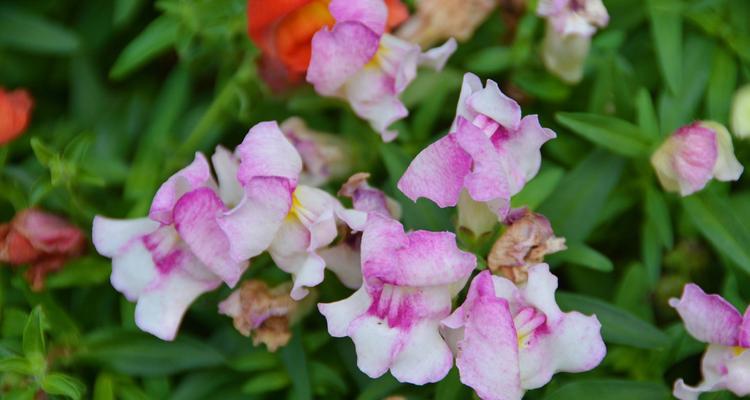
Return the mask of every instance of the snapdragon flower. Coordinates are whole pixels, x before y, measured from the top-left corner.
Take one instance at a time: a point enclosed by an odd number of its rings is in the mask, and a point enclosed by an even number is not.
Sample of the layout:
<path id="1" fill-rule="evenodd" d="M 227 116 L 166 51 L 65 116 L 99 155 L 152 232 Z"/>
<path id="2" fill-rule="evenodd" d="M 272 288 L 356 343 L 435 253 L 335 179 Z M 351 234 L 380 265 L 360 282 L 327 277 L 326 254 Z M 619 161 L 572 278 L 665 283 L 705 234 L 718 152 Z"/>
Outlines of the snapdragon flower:
<path id="1" fill-rule="evenodd" d="M 700 121 L 681 127 L 663 143 L 651 157 L 651 161 L 660 182 L 664 189 L 671 192 L 677 192 L 682 196 L 687 196 L 704 188 L 711 178 L 715 178 L 721 181 L 733 181 L 738 180 L 744 168 L 735 157 L 731 137 L 728 131 L 720 124 L 714 122 Z"/>
<path id="2" fill-rule="evenodd" d="M 600 334 L 600 323 L 595 316 L 585 316 L 577 312 L 562 312 L 556 303 L 554 295 L 557 288 L 557 278 L 549 272 L 547 264 L 538 264 L 529 269 L 527 282 L 517 285 L 507 279 L 491 275 L 489 271 L 482 271 L 472 282 L 465 302 L 443 321 L 445 332 L 456 354 L 456 362 L 462 383 L 472 387 L 483 400 L 520 400 L 526 390 L 538 388 L 548 383 L 556 372 L 584 372 L 592 369 L 600 363 L 607 351 Z"/>
<path id="3" fill-rule="evenodd" d="M 726 389 L 740 397 L 750 395 L 750 308 L 742 315 L 728 302 L 717 294 L 708 295 L 701 288 L 694 284 L 689 284 L 684 287 L 681 299 L 671 298 L 668 303 L 677 310 L 685 325 L 686 330 L 696 339 L 708 344 L 702 363 L 703 382 L 696 386 L 689 386 L 680 378 L 674 383 L 673 395 L 681 400 L 697 400 L 701 393 Z"/>
<path id="4" fill-rule="evenodd" d="M 583 75 L 583 66 L 589 51 L 592 36 L 598 28 L 606 26 L 609 21 L 609 15 L 601 0 L 540 0 L 537 7 L 537 14 L 547 19 L 546 32 L 542 47 L 542 56 L 544 63 L 548 70 L 570 84 L 580 82 Z"/>
<path id="5" fill-rule="evenodd" d="M 236 150 L 240 161 L 237 177 L 242 187 L 242 198 L 237 206 L 220 217 L 217 221 L 230 242 L 229 253 L 234 260 L 247 260 L 267 250 L 278 267 L 293 275 L 294 283 L 291 292 L 292 299 L 299 300 L 308 294 L 307 287 L 315 286 L 323 281 L 325 262 L 317 251 L 329 245 L 337 237 L 337 221 L 342 220 L 354 229 L 361 230 L 367 214 L 352 210 L 346 210 L 333 196 L 322 190 L 312 187 L 298 184 L 302 163 L 300 155 L 282 132 L 276 122 L 261 122 L 252 128 Z"/>
<path id="6" fill-rule="evenodd" d="M 319 310 L 327 319 L 329 333 L 335 337 L 349 336 L 355 344 L 358 368 L 372 378 L 379 377 L 389 370 L 398 381 L 419 384 L 439 381 L 447 374 L 453 363 L 451 351 L 439 332 L 439 322 L 451 313 L 451 300 L 465 284 L 476 264 L 474 255 L 458 250 L 453 233 L 418 231 L 406 233 L 400 223 L 379 213 L 370 213 L 362 239 L 361 257 L 364 280 L 361 288 L 348 298 L 334 303 L 319 304 Z"/>
<path id="7" fill-rule="evenodd" d="M 537 115 L 531 115 L 521 118 L 521 107 L 512 99 L 504 95 L 494 81 L 488 80 L 484 88 L 476 75 L 467 72 L 464 78 L 456 113 L 456 118 L 449 134 L 422 150 L 412 162 L 398 183 L 398 187 L 406 196 L 415 201 L 420 197 L 428 198 L 441 207 L 455 206 L 464 190 L 469 198 L 462 202 L 464 207 L 488 207 L 501 222 L 509 213 L 511 196 L 517 194 L 538 171 L 541 163 L 540 149 L 543 144 L 557 135 L 551 130 L 540 126 Z"/>
<path id="8" fill-rule="evenodd" d="M 218 218 L 239 200 L 240 188 L 234 179 L 230 179 L 237 167 L 237 162 L 229 151 L 219 147 L 212 159 L 219 183 L 211 175 L 209 163 L 199 152 L 192 163 L 169 178 L 159 189 L 152 203 L 148 218 L 120 220 L 98 216 L 94 219 L 92 236 L 94 245 L 99 253 L 112 259 L 111 284 L 131 301 L 136 301 L 135 322 L 139 328 L 164 340 L 174 339 L 183 316 L 190 304 L 199 296 L 218 287 L 222 281 L 233 287 L 247 266 L 247 261 L 236 261 L 229 256 L 229 240 L 218 224 Z"/>
<path id="9" fill-rule="evenodd" d="M 300 177 L 300 183 L 312 186 L 318 187 L 327 183 L 331 180 L 344 177 L 351 170 L 351 149 L 341 138 L 331 134 L 312 130 L 307 125 L 301 118 L 291 117 L 281 123 L 280 127 L 285 136 L 293 145 L 300 155 L 303 167 Z"/>
<path id="10" fill-rule="evenodd" d="M 338 97 L 348 100 L 355 113 L 369 122 L 375 131 L 381 134 L 384 141 L 391 141 L 397 136 L 397 132 L 389 129 L 392 123 L 408 115 L 408 111 L 398 97 L 406 89 L 416 76 L 418 66 L 423 65 L 440 70 L 456 48 L 455 40 L 450 40 L 443 45 L 423 53 L 419 46 L 385 33 L 389 14 L 384 0 L 331 0 L 327 9 L 336 21 L 331 29 L 324 27 L 313 36 L 310 63 L 307 70 L 307 81 L 314 85 L 316 91 L 321 95 Z"/>

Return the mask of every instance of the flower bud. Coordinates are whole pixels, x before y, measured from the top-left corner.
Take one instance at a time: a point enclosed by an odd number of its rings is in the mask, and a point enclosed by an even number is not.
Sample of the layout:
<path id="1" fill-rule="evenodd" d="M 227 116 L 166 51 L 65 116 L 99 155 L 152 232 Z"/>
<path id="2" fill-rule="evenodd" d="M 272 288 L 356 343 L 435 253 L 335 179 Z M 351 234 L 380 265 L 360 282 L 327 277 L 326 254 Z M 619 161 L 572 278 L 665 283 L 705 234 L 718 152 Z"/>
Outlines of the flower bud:
<path id="1" fill-rule="evenodd" d="M 0 88 L 0 145 L 7 143 L 21 135 L 26 128 L 28 123 L 33 102 L 28 92 L 24 90 L 18 90 L 7 92 L 2 88 Z"/>
<path id="2" fill-rule="evenodd" d="M 741 88 L 735 93 L 732 106 L 731 116 L 732 132 L 739 138 L 745 138 L 750 136 L 750 83 Z"/>
<path id="3" fill-rule="evenodd" d="M 660 182 L 665 190 L 679 193 L 683 196 L 687 196 L 704 188 L 711 178 L 715 178 L 721 181 L 734 181 L 738 179 L 744 169 L 734 155 L 731 138 L 728 131 L 720 124 L 710 121 L 700 121 L 680 128 L 662 144 L 652 156 L 651 161 Z"/>
<path id="4" fill-rule="evenodd" d="M 576 34 L 562 35 L 555 30 L 550 23 L 548 24 L 542 46 L 542 58 L 547 70 L 567 83 L 574 84 L 580 82 L 583 76 L 585 62 L 589 51 L 591 40 L 591 36 Z"/>
<path id="5" fill-rule="evenodd" d="M 556 237 L 547 218 L 540 214 L 524 209 L 520 210 L 514 210 L 506 221 L 509 225 L 503 234 L 494 244 L 488 256 L 488 266 L 491 271 L 496 274 L 500 273 L 516 283 L 526 282 L 529 267 L 543 262 L 545 255 L 565 250 L 565 238 Z"/>

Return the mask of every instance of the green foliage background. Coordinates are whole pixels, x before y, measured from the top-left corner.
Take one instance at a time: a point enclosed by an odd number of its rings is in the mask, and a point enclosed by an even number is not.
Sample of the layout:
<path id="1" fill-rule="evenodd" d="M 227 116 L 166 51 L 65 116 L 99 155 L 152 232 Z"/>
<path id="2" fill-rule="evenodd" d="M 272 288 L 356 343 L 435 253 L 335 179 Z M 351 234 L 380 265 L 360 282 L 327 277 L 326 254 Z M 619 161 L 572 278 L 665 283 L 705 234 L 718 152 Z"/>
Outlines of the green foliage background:
<path id="1" fill-rule="evenodd" d="M 750 297 L 750 188 L 746 176 L 735 184 L 713 183 L 701 193 L 683 199 L 661 191 L 648 162 L 649 154 L 677 127 L 697 119 L 712 119 L 727 125 L 731 98 L 736 88 L 750 80 L 750 2 L 743 0 L 605 0 L 611 16 L 610 25 L 595 36 L 582 84 L 568 86 L 545 72 L 538 55 L 544 22 L 528 11 L 512 33 L 495 11 L 468 42 L 461 44 L 443 73 L 422 72 L 403 98 L 412 115 L 397 124 L 400 139 L 387 145 L 342 102 L 318 97 L 308 86 L 278 97 L 257 78 L 255 63 L 258 52 L 247 39 L 244 0 L 107 0 L 93 1 L 13 0 L 0 3 L 0 85 L 29 88 L 36 100 L 32 123 L 25 136 L 0 150 L 0 219 L 9 220 L 16 211 L 34 204 L 67 216 L 87 231 L 95 213 L 115 217 L 143 216 L 158 185 L 198 150 L 209 151 L 218 143 L 234 147 L 255 122 L 297 115 L 319 130 L 338 132 L 352 142 L 358 170 L 372 171 L 375 182 L 402 203 L 406 227 L 436 230 L 453 229 L 455 214 L 425 201 L 413 204 L 395 190 L 395 183 L 417 151 L 446 132 L 453 116 L 463 71 L 497 80 L 521 101 L 525 114 L 539 113 L 542 124 L 555 130 L 559 138 L 545 145 L 542 172 L 514 200 L 514 205 L 526 204 L 549 217 L 558 235 L 567 237 L 570 249 L 549 260 L 561 280 L 560 306 L 599 315 L 609 352 L 601 367 L 582 375 L 558 374 L 547 387 L 527 393 L 527 399 L 667 399 L 677 377 L 697 382 L 702 345 L 690 338 L 665 302 L 691 280 L 710 292 L 718 292 L 743 311 Z M 187 314 L 177 341 L 168 344 L 135 329 L 132 306 L 108 284 L 109 261 L 90 252 L 47 280 L 47 291 L 34 294 L 15 269 L 0 268 L 0 398 L 30 400 L 39 388 L 53 397 L 112 399 L 354 398 L 377 399 L 396 394 L 412 398 L 461 399 L 472 395 L 460 384 L 455 370 L 441 383 L 421 387 L 399 384 L 390 375 L 372 381 L 357 370 L 351 341 L 327 336 L 324 319 L 314 311 L 294 327 L 293 342 L 274 355 L 254 346 L 232 328 L 230 319 L 216 314 L 216 303 L 228 295 L 228 288 L 201 297 Z M 247 273 L 276 283 L 286 277 L 262 256 Z M 340 300 L 349 292 L 331 278 L 320 289 L 320 301 Z M 750 145 L 734 140 L 739 161 L 750 166 Z M 483 255 L 481 242 L 464 244 Z M 731 399 L 725 392 L 704 398 Z"/>

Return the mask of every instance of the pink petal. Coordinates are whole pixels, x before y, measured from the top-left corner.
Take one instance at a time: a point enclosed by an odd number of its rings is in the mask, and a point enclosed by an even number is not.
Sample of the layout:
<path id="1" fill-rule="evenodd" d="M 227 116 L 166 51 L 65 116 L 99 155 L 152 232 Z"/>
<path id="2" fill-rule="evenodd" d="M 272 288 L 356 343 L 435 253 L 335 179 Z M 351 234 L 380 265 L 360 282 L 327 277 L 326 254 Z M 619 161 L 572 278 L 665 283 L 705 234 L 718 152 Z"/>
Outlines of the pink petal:
<path id="1" fill-rule="evenodd" d="M 482 202 L 497 199 L 510 199 L 510 194 L 506 174 L 502 161 L 489 138 L 478 128 L 462 117 L 459 117 L 455 136 L 459 146 L 470 155 L 473 161 L 472 171 L 464 179 L 464 184 L 469 194 L 474 200 Z"/>
<path id="2" fill-rule="evenodd" d="M 726 383 L 727 389 L 736 395 L 742 397 L 750 395 L 750 351 L 744 348 L 742 353 L 732 358 L 727 364 L 727 370 Z"/>
<path id="3" fill-rule="evenodd" d="M 351 289 L 359 288 L 362 284 L 362 276 L 361 269 L 360 252 L 356 250 L 347 242 L 343 242 L 337 245 L 319 250 L 318 254 L 322 257 L 326 264 L 326 268 L 333 272 L 345 286 Z"/>
<path id="4" fill-rule="evenodd" d="M 456 205 L 464 183 L 464 179 L 470 172 L 472 161 L 468 153 L 458 145 L 455 135 L 449 134 L 426 148 L 416 156 L 398 183 L 398 188 L 408 197 L 414 201 L 421 197 L 428 198 L 442 208 Z"/>
<path id="5" fill-rule="evenodd" d="M 366 26 L 377 35 L 381 35 L 384 33 L 388 15 L 388 9 L 384 1 L 380 0 L 360 0 L 356 1 L 344 0 L 332 0 L 329 5 L 329 10 L 331 14 L 335 19 L 337 23 L 350 22 L 358 22 Z"/>
<path id="6" fill-rule="evenodd" d="M 409 112 L 398 97 L 399 92 L 396 90 L 394 77 L 388 75 L 380 68 L 368 66 L 358 72 L 349 79 L 345 87 L 344 95 L 357 115 L 367 120 L 375 131 L 379 133 L 385 142 L 392 141 L 397 135 L 397 131 L 388 129 L 394 122 L 407 116 Z"/>
<path id="7" fill-rule="evenodd" d="M 550 272 L 547 264 L 542 263 L 530 267 L 528 271 L 528 281 L 520 290 L 521 295 L 526 303 L 533 306 L 545 314 L 548 322 L 555 323 L 563 314 L 556 302 L 555 293 L 558 286 L 558 278 Z"/>
<path id="8" fill-rule="evenodd" d="M 419 56 L 419 65 L 433 69 L 437 71 L 442 70 L 448 60 L 457 48 L 457 43 L 455 39 L 451 38 L 441 46 L 430 49 Z"/>
<path id="9" fill-rule="evenodd" d="M 738 336 L 738 345 L 744 348 L 750 348 L 750 307 L 748 307 L 745 312 L 739 329 Z"/>
<path id="10" fill-rule="evenodd" d="M 149 217 L 164 224 L 172 224 L 172 210 L 175 204 L 183 194 L 188 192 L 196 188 L 211 184 L 212 180 L 209 164 L 204 155 L 200 153 L 196 153 L 194 161 L 189 165 L 176 173 L 167 180 L 158 190 L 153 200 L 149 213 Z"/>
<path id="11" fill-rule="evenodd" d="M 248 264 L 247 262 L 235 262 L 230 255 L 230 245 L 228 239 L 217 222 L 217 218 L 226 211 L 226 207 L 212 188 L 200 188 L 186 194 L 175 204 L 174 212 L 175 227 L 180 236 L 188 245 L 193 254 L 215 274 L 220 277 L 231 287 L 235 286 Z"/>
<path id="12" fill-rule="evenodd" d="M 506 160 L 509 175 L 508 180 L 510 187 L 511 194 L 514 195 L 521 191 L 525 184 L 537 174 L 541 164 L 541 146 L 546 142 L 556 137 L 556 134 L 551 130 L 540 126 L 537 115 L 530 115 L 523 118 L 520 123 L 519 130 L 506 139 L 502 141 L 502 153 Z"/>
<path id="13" fill-rule="evenodd" d="M 101 255 L 112 258 L 120 253 L 126 245 L 142 236 L 154 231 L 159 227 L 159 223 L 147 218 L 133 219 L 126 220 L 112 219 L 100 216 L 96 216 L 93 221 L 92 232 L 92 240 L 96 249 Z"/>
<path id="14" fill-rule="evenodd" d="M 521 109 L 517 102 L 503 94 L 496 82 L 487 79 L 486 87 L 475 92 L 466 98 L 466 102 L 467 108 L 476 114 L 488 117 L 498 123 L 503 127 L 509 130 L 515 130 L 519 125 L 521 118 Z M 471 121 L 475 115 L 470 116 L 464 115 L 460 115 Z"/>
<path id="15" fill-rule="evenodd" d="M 310 250 L 311 232 L 298 220 L 294 218 L 288 218 L 282 223 L 268 251 L 279 268 L 293 275 L 294 284 L 290 296 L 295 300 L 299 300 L 308 294 L 307 287 L 315 286 L 323 281 L 325 264 L 321 257 Z"/>
<path id="16" fill-rule="evenodd" d="M 256 177 L 245 186 L 245 196 L 242 201 L 237 207 L 218 219 L 218 223 L 230 242 L 230 254 L 233 259 L 238 261 L 247 260 L 258 255 L 267 249 L 292 206 L 292 193 L 294 189 L 291 185 L 289 180 L 284 178 L 262 178 Z"/>
<path id="17" fill-rule="evenodd" d="M 743 319 L 737 310 L 729 303 L 718 295 L 707 295 L 701 288 L 694 284 L 686 284 L 681 299 L 670 299 L 669 304 L 676 309 L 685 324 L 686 329 L 692 336 L 701 341 L 712 344 L 719 344 L 727 346 L 736 346 L 738 342 L 738 337 Z"/>
<path id="18" fill-rule="evenodd" d="M 322 303 L 318 304 L 319 311 L 323 314 L 327 321 L 328 329 L 329 334 L 334 337 L 344 337 L 348 335 L 349 327 L 353 321 L 365 313 L 372 303 L 372 299 L 367 292 L 366 287 L 362 287 L 349 297 L 343 300 L 331 303 Z"/>
<path id="19" fill-rule="evenodd" d="M 362 238 L 361 251 L 363 274 L 367 281 L 371 280 L 400 286 L 421 287 L 453 284 L 467 278 L 476 265 L 476 259 L 473 254 L 461 251 L 457 247 L 454 234 L 447 232 L 416 231 L 405 234 L 402 226 L 399 222 L 377 214 L 371 214 Z"/>
<path id="20" fill-rule="evenodd" d="M 380 38 L 378 34 L 363 24 L 356 22 L 336 23 L 333 30 L 322 29 L 314 35 L 311 43 L 312 49 L 311 58 L 307 73 L 307 81 L 314 85 L 316 91 L 323 95 L 330 96 L 335 95 L 338 91 L 350 78 L 367 64 L 377 52 Z"/>
<path id="21" fill-rule="evenodd" d="M 507 300 L 495 296 L 492 278 L 489 272 L 485 271 L 474 277 L 465 302 L 462 306 L 464 336 L 458 343 L 459 350 L 456 361 L 460 374 L 461 382 L 473 388 L 482 399 L 493 400 L 520 399 L 523 394 L 520 384 L 520 378 L 518 364 L 518 340 Z"/>
<path id="22" fill-rule="evenodd" d="M 428 320 L 417 324 L 412 328 L 403 344 L 402 349 L 394 359 L 390 368 L 392 375 L 399 381 L 419 385 L 441 381 L 446 376 L 453 364 L 453 357 L 450 349 L 438 332 L 437 322 Z"/>
<path id="23" fill-rule="evenodd" d="M 284 135 L 275 121 L 262 122 L 252 127 L 241 144 L 237 148 L 237 153 L 241 161 L 238 172 L 237 178 L 243 186 L 248 185 L 253 178 L 260 177 L 278 177 L 287 179 L 291 184 L 295 186 L 302 168 L 302 161 L 297 151 Z"/>

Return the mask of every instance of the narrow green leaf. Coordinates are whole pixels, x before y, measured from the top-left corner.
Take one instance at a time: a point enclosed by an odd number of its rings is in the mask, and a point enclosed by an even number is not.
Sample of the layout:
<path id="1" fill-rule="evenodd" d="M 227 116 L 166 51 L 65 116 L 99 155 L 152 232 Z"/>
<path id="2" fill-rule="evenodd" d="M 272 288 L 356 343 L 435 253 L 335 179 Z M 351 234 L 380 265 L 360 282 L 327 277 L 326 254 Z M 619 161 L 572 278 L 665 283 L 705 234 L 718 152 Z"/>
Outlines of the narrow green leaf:
<path id="1" fill-rule="evenodd" d="M 663 78 L 667 83 L 672 93 L 675 94 L 680 93 L 682 81 L 682 18 L 680 11 L 679 3 L 672 0 L 647 0 L 651 30 L 653 38 L 658 62 Z"/>
<path id="2" fill-rule="evenodd" d="M 45 166 L 45 167 L 49 165 L 51 161 L 57 157 L 57 152 L 45 144 L 37 137 L 33 137 L 30 141 L 31 146 L 35 156 L 41 165 Z"/>
<path id="3" fill-rule="evenodd" d="M 139 68 L 165 52 L 174 45 L 177 35 L 179 21 L 168 16 L 163 15 L 153 21 L 132 41 L 125 48 L 118 57 L 109 74 L 110 78 L 118 80 L 126 77 Z"/>
<path id="4" fill-rule="evenodd" d="M 82 351 L 76 354 L 78 361 L 98 366 L 99 368 L 106 367 L 119 372 L 136 376 L 156 376 L 167 375 L 190 369 L 211 367 L 223 364 L 225 360 L 223 355 L 215 349 L 204 342 L 181 335 L 172 342 L 165 342 L 143 333 L 117 329 L 109 329 L 96 332 L 83 339 Z"/>
<path id="5" fill-rule="evenodd" d="M 673 236 L 671 220 L 669 209 L 662 193 L 650 184 L 645 191 L 645 217 L 652 222 L 661 242 L 667 249 L 671 249 L 673 245 Z"/>
<path id="6" fill-rule="evenodd" d="M 292 381 L 293 391 L 291 398 L 295 400 L 307 400 L 312 399 L 312 393 L 305 351 L 301 343 L 302 330 L 298 325 L 294 330 L 292 338 L 288 344 L 282 348 L 280 353 L 281 359 L 286 368 L 289 377 Z"/>
<path id="7" fill-rule="evenodd" d="M 598 221 L 598 216 L 619 179 L 623 168 L 623 159 L 605 151 L 599 150 L 593 152 L 581 162 L 561 180 L 554 192 L 550 195 L 540 207 L 538 211 L 548 217 L 558 235 L 565 237 L 572 242 L 583 242 L 595 227 Z"/>
<path id="8" fill-rule="evenodd" d="M 452 368 L 447 376 L 437 383 L 436 391 L 434 400 L 456 400 L 469 398 L 470 394 L 466 386 L 462 384 L 459 377 L 459 373 L 457 368 Z"/>
<path id="9" fill-rule="evenodd" d="M 525 69 L 520 69 L 512 75 L 512 79 L 513 83 L 519 86 L 522 90 L 527 92 L 533 96 L 540 99 L 551 102 L 560 102 L 569 97 L 571 88 L 567 85 L 557 78 L 547 73 L 536 72 Z"/>
<path id="10" fill-rule="evenodd" d="M 144 0 L 115 0 L 114 5 L 113 22 L 115 26 L 120 27 L 132 19 L 137 13 L 140 7 L 144 4 Z"/>
<path id="11" fill-rule="evenodd" d="M 696 228 L 702 233 L 711 244 L 747 272 L 750 273 L 750 229 L 746 226 L 747 221 L 742 220 L 733 209 L 727 200 L 714 193 L 705 190 L 697 194 L 683 198 L 683 205 Z"/>
<path id="12" fill-rule="evenodd" d="M 556 113 L 556 119 L 559 123 L 593 143 L 621 155 L 631 157 L 640 157 L 648 155 L 649 148 L 648 143 L 639 127 L 617 118 L 594 114 L 580 113 Z"/>
<path id="13" fill-rule="evenodd" d="M 641 88 L 636 97 L 636 107 L 638 123 L 642 133 L 655 141 L 662 137 L 658 122 L 658 118 L 650 93 L 645 88 Z"/>
<path id="14" fill-rule="evenodd" d="M 377 379 L 372 380 L 356 398 L 358 400 L 379 400 L 384 398 L 404 384 L 398 382 L 391 374 L 387 374 Z"/>
<path id="15" fill-rule="evenodd" d="M 546 400 L 578 400 L 587 399 L 610 400 L 630 400 L 634 399 L 643 400 L 666 400 L 670 398 L 671 391 L 661 383 L 606 379 L 600 380 L 580 380 L 567 383 L 543 398 Z"/>
<path id="16" fill-rule="evenodd" d="M 253 351 L 252 353 L 238 357 L 230 362 L 231 367 L 237 371 L 250 372 L 260 371 L 272 369 L 279 367 L 281 363 L 278 355 L 274 353 L 270 353 L 265 351 Z"/>
<path id="17" fill-rule="evenodd" d="M 625 345 L 645 349 L 665 349 L 669 344 L 669 337 L 659 329 L 624 310 L 601 300 L 583 295 L 563 292 L 558 292 L 557 297 L 560 307 L 567 311 L 575 310 L 587 315 L 595 314 L 602 325 L 602 335 L 605 341 L 609 343 Z"/>
<path id="18" fill-rule="evenodd" d="M 729 112 L 733 94 L 737 84 L 737 77 L 738 69 L 737 64 L 733 56 L 723 48 L 719 47 L 715 53 L 707 90 L 706 99 L 706 110 L 708 114 L 708 118 L 723 124 L 728 124 Z"/>
<path id="19" fill-rule="evenodd" d="M 248 394 L 259 394 L 271 392 L 283 389 L 289 386 L 291 382 L 289 376 L 284 371 L 278 371 L 274 372 L 270 372 L 259 374 L 247 381 L 242 388 L 242 392 Z"/>
<path id="20" fill-rule="evenodd" d="M 104 258 L 92 256 L 86 256 L 68 262 L 63 269 L 54 274 L 49 275 L 45 281 L 45 287 L 49 289 L 98 285 L 108 281 L 111 271 L 111 263 Z"/>
<path id="21" fill-rule="evenodd" d="M 195 372 L 185 376 L 174 389 L 170 395 L 168 400 L 200 400 L 212 398 L 222 398 L 216 393 L 233 385 L 240 383 L 237 375 L 230 373 L 223 369 L 217 369 L 215 370 Z"/>
<path id="22" fill-rule="evenodd" d="M 109 373 L 103 372 L 97 376 L 94 387 L 93 396 L 93 400 L 115 400 L 115 385 L 113 377 Z"/>
<path id="23" fill-rule="evenodd" d="M 647 271 L 647 276 L 650 284 L 653 288 L 657 284 L 661 276 L 663 249 L 654 221 L 646 218 L 641 225 L 641 254 L 644 266 Z"/>
<path id="24" fill-rule="evenodd" d="M 465 63 L 466 70 L 479 74 L 499 73 L 509 68 L 513 65 L 513 55 L 510 48 L 498 46 L 486 47 L 468 56 Z"/>
<path id="25" fill-rule="evenodd" d="M 69 54 L 77 50 L 79 46 L 79 40 L 77 36 L 66 28 L 42 17 L 21 9 L 4 5 L 0 9 L 0 47 L 8 47 L 24 51 L 45 54 L 55 54 L 60 55 Z"/>
<path id="26" fill-rule="evenodd" d="M 583 243 L 567 243 L 567 250 L 555 254 L 552 258 L 604 272 L 610 272 L 615 268 L 612 262 L 608 257 Z"/>
<path id="27" fill-rule="evenodd" d="M 511 198 L 513 207 L 520 207 L 525 206 L 531 209 L 535 209 L 541 205 L 545 200 L 555 189 L 565 174 L 562 168 L 547 163 L 543 165 L 538 175 L 525 185 L 521 192 Z"/>
<path id="28" fill-rule="evenodd" d="M 44 329 L 43 314 L 41 306 L 36 306 L 32 311 L 29 316 L 26 323 L 23 334 L 23 349 L 24 353 L 27 357 L 34 356 L 44 356 L 46 353 L 45 343 L 43 329 Z"/>
<path id="29" fill-rule="evenodd" d="M 348 388 L 347 382 L 342 378 L 336 370 L 323 363 L 315 361 L 311 361 L 310 364 L 311 380 L 315 388 L 316 395 L 322 392 L 327 392 L 330 388 L 337 392 L 343 394 L 347 392 Z"/>
<path id="30" fill-rule="evenodd" d="M 82 399 L 85 392 L 85 385 L 77 379 L 67 375 L 59 373 L 50 373 L 45 376 L 41 385 L 43 390 L 48 394 L 65 396 L 75 400 Z"/>
<path id="31" fill-rule="evenodd" d="M 28 360 L 25 358 L 17 356 L 8 356 L 0 360 L 0 372 L 21 374 L 24 375 L 32 375 L 33 373 L 32 367 Z"/>

